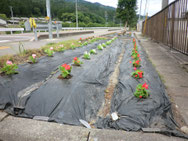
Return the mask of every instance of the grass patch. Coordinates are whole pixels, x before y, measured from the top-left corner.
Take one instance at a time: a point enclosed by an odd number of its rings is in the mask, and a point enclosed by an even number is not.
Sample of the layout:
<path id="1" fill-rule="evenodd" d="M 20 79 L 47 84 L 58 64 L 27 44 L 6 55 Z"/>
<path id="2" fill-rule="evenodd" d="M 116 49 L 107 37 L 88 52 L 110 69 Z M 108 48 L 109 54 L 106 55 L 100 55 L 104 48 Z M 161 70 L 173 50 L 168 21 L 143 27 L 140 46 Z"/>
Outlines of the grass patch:
<path id="1" fill-rule="evenodd" d="M 45 55 L 45 53 L 40 49 L 31 49 L 33 50 L 28 50 L 24 53 L 22 53 L 14 55 L 9 55 L 1 56 L 0 59 L 0 68 L 2 68 L 6 62 L 8 60 L 9 60 L 16 64 L 19 64 L 27 62 L 29 59 L 28 60 L 29 56 L 33 55 L 31 54 L 35 54 L 37 55 L 37 59 L 38 58 Z"/>
<path id="2" fill-rule="evenodd" d="M 65 50 L 71 49 L 72 42 L 76 47 L 80 47 L 81 44 L 80 44 L 78 40 L 67 40 L 69 41 L 64 41 L 57 43 L 49 43 L 41 48 L 43 49 L 41 50 L 50 49 L 48 48 L 53 47 L 55 52 L 59 52 L 59 47 L 60 49 L 63 44 Z"/>

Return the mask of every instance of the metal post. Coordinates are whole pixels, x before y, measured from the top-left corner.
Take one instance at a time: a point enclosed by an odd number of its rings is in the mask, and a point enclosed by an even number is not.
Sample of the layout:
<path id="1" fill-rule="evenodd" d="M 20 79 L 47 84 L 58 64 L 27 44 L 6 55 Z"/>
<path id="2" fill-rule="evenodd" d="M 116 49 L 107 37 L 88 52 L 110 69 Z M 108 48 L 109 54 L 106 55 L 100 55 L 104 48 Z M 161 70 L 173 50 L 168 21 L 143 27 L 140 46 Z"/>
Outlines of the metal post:
<path id="1" fill-rule="evenodd" d="M 56 24 L 57 34 L 57 38 L 59 38 L 59 26 L 57 22 Z"/>
<path id="2" fill-rule="evenodd" d="M 52 33 L 52 26 L 51 13 L 50 4 L 50 0 L 46 0 L 46 3 L 47 15 L 49 18 L 48 28 L 49 30 L 49 39 L 52 39 L 53 38 Z"/>
<path id="3" fill-rule="evenodd" d="M 77 5 L 78 7 L 77 0 L 76 1 L 76 6 L 75 4 L 76 10 L 76 26 L 78 29 L 78 10 Z"/>
<path id="4" fill-rule="evenodd" d="M 35 41 L 38 41 L 37 30 L 36 28 L 33 28 L 35 37 Z"/>
<path id="5" fill-rule="evenodd" d="M 14 24 L 14 19 L 13 14 L 13 10 L 12 6 L 8 6 L 10 7 L 11 15 L 13 22 L 13 26 Z"/>
<path id="6" fill-rule="evenodd" d="M 146 0 L 145 7 L 144 15 L 146 16 L 147 4 L 148 0 Z"/>
<path id="7" fill-rule="evenodd" d="M 172 21 L 171 19 L 172 24 L 171 29 L 171 42 L 170 51 L 174 46 L 174 40 L 173 42 L 174 34 L 174 27 L 175 21 L 174 23 L 175 19 L 175 4 L 173 4 L 172 11 Z"/>
<path id="8" fill-rule="evenodd" d="M 107 11 L 105 11 L 105 15 L 106 23 L 106 28 L 108 24 L 108 16 Z"/>
<path id="9" fill-rule="evenodd" d="M 139 17 L 139 23 L 141 19 L 141 12 L 142 4 L 142 0 L 141 0 L 140 4 L 140 8 Z"/>

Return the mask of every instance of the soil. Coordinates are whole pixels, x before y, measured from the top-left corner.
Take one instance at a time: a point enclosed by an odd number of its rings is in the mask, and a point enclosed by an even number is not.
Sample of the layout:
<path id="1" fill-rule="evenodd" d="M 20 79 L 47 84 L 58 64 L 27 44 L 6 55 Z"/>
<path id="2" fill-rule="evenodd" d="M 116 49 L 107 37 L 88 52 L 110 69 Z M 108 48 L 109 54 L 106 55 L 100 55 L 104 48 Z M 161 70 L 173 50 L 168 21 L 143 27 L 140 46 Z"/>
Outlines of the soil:
<path id="1" fill-rule="evenodd" d="M 114 90 L 118 82 L 119 71 L 119 67 L 122 61 L 124 53 L 125 53 L 125 51 L 123 48 L 122 52 L 119 57 L 116 63 L 116 65 L 114 71 L 111 76 L 109 82 L 109 83 L 105 91 L 106 92 L 105 97 L 105 101 L 100 109 L 98 113 L 98 116 L 103 117 L 103 118 L 107 116 L 110 113 L 111 101 L 112 98 L 114 93 Z"/>
<path id="2" fill-rule="evenodd" d="M 70 75 L 69 75 L 65 78 L 62 77 L 62 75 L 59 75 L 58 78 L 59 79 L 65 80 L 70 79 L 74 76 Z"/>

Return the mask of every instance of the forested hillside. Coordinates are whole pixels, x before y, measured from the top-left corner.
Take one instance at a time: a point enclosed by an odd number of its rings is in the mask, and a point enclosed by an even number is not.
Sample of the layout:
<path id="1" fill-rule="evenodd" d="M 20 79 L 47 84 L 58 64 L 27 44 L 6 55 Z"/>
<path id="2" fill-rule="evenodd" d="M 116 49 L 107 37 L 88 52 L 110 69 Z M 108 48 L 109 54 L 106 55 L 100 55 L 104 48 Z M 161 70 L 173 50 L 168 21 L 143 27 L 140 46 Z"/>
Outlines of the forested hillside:
<path id="1" fill-rule="evenodd" d="M 102 5 L 98 3 L 92 3 L 82 0 L 78 0 L 79 23 L 83 25 L 81 26 L 92 24 L 105 25 L 105 11 L 107 12 L 109 25 L 113 24 L 113 20 L 119 23 L 119 21 L 115 20 L 115 16 L 116 10 L 115 8 Z M 14 16 L 17 17 L 45 17 L 46 15 L 46 5 L 45 0 L 0 0 L 0 14 L 6 14 L 8 18 L 9 16 L 10 18 L 10 10 L 9 6 L 13 7 Z M 51 11 L 53 19 L 57 19 L 62 21 L 64 22 L 68 21 L 73 23 L 76 21 L 75 14 L 75 0 L 51 0 Z"/>

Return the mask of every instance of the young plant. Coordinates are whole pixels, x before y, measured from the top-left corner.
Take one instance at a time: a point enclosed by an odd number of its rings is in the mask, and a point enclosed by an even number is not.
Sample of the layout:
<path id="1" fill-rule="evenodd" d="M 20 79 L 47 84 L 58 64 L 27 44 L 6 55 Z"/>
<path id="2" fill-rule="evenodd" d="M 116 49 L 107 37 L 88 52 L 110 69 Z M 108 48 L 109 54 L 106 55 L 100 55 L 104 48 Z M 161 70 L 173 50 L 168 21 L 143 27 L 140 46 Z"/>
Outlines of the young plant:
<path id="1" fill-rule="evenodd" d="M 71 44 L 71 48 L 73 51 L 76 47 L 74 43 Z"/>
<path id="2" fill-rule="evenodd" d="M 68 78 L 68 75 L 69 77 L 72 69 L 72 67 L 70 65 L 64 64 L 63 65 L 59 67 L 59 68 L 61 72 L 61 76 L 64 78 Z"/>
<path id="3" fill-rule="evenodd" d="M 52 57 L 54 52 L 53 47 L 49 47 L 51 48 L 45 50 L 45 54 L 46 52 L 48 56 Z"/>
<path id="4" fill-rule="evenodd" d="M 12 63 L 12 62 L 8 60 L 4 66 L 1 70 L 1 71 L 7 75 L 8 75 L 19 73 L 15 70 L 19 68 L 18 67 L 17 65 Z"/>
<path id="5" fill-rule="evenodd" d="M 86 51 L 83 56 L 84 59 L 88 59 L 89 61 L 90 57 L 90 53 L 89 53 Z"/>
<path id="6" fill-rule="evenodd" d="M 133 63 L 133 67 L 136 67 L 137 68 L 141 66 L 140 64 L 140 60 L 134 60 Z"/>
<path id="7" fill-rule="evenodd" d="M 103 50 L 103 47 L 100 43 L 97 48 L 99 49 L 97 50 Z"/>
<path id="8" fill-rule="evenodd" d="M 134 37 L 133 39 L 133 43 L 136 43 L 136 41 Z"/>
<path id="9" fill-rule="evenodd" d="M 79 66 L 82 64 L 84 63 L 80 61 L 79 58 L 75 57 L 74 57 L 73 61 L 74 65 Z"/>
<path id="10" fill-rule="evenodd" d="M 110 45 L 112 42 L 112 40 L 110 40 L 106 42 L 106 45 Z"/>
<path id="11" fill-rule="evenodd" d="M 142 86 L 142 84 L 138 84 L 136 88 L 136 90 L 134 94 L 134 96 L 141 99 L 142 98 L 148 98 L 149 96 L 148 86 L 145 82 Z"/>
<path id="12" fill-rule="evenodd" d="M 105 48 L 106 48 L 106 44 L 104 43 L 101 45 Z"/>
<path id="13" fill-rule="evenodd" d="M 91 49 L 93 50 L 90 50 L 90 54 L 97 54 L 95 49 Z"/>
<path id="14" fill-rule="evenodd" d="M 29 56 L 29 59 L 33 64 L 36 63 L 36 54 L 32 54 L 32 56 Z"/>
<path id="15" fill-rule="evenodd" d="M 137 79 L 139 79 L 143 78 L 144 73 L 142 72 L 144 71 L 139 70 L 135 70 L 135 72 L 132 72 L 131 76 Z"/>
<path id="16" fill-rule="evenodd" d="M 140 53 L 139 55 L 137 51 L 134 53 L 132 53 L 132 58 L 135 60 L 139 60 L 140 56 Z"/>
<path id="17" fill-rule="evenodd" d="M 116 35 L 113 39 L 112 37 L 112 41 L 115 41 L 117 39 Z"/>
<path id="18" fill-rule="evenodd" d="M 59 47 L 57 49 L 58 52 L 63 52 L 65 49 L 63 44 L 61 45 L 59 45 Z"/>
<path id="19" fill-rule="evenodd" d="M 84 46 L 88 45 L 88 42 L 87 41 L 83 43 L 82 46 Z"/>

